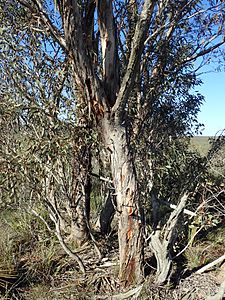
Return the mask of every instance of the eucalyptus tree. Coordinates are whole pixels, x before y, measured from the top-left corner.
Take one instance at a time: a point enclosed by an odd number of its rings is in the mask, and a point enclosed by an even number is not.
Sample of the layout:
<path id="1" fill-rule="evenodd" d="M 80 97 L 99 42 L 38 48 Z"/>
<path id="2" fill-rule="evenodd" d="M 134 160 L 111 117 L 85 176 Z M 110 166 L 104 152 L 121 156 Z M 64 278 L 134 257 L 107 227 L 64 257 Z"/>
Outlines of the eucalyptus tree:
<path id="1" fill-rule="evenodd" d="M 138 189 L 138 173 L 136 169 L 134 149 L 138 147 L 139 139 L 144 152 L 146 141 L 159 132 L 167 132 L 172 136 L 184 133 L 189 127 L 189 121 L 193 121 L 202 100 L 201 96 L 191 93 L 192 89 L 199 83 L 196 74 L 198 66 L 208 62 L 211 54 L 224 44 L 224 13 L 225 5 L 223 1 L 158 1 L 150 0 L 140 1 L 130 0 L 126 1 L 96 0 L 79 1 L 71 0 L 40 1 L 19 0 L 19 2 L 30 15 L 30 19 L 34 30 L 42 32 L 49 36 L 57 43 L 71 68 L 70 74 L 75 94 L 80 106 L 76 110 L 81 112 L 80 120 L 96 128 L 102 143 L 110 158 L 112 180 L 114 185 L 119 219 L 118 231 L 120 260 L 120 279 L 126 285 L 142 280 L 143 276 L 143 220 L 141 194 Z M 181 201 L 177 213 L 181 213 L 185 205 L 189 191 L 185 188 L 179 197 Z M 170 223 L 166 229 L 166 235 L 171 239 L 171 232 L 176 224 L 171 216 Z M 152 247 L 161 248 L 159 237 L 152 236 Z M 159 282 L 165 281 L 168 271 L 159 270 L 164 274 Z M 154 173 L 148 180 L 153 181 Z M 166 264 L 166 269 L 170 268 L 170 264 Z M 7 2 L 15 5 L 14 1 Z"/>
<path id="2" fill-rule="evenodd" d="M 55 214 L 66 229 L 66 235 L 77 244 L 81 244 L 89 238 L 88 224 L 90 200 L 90 178 L 89 174 L 90 162 L 91 133 L 87 124 L 83 124 L 74 112 L 76 104 L 69 80 L 69 66 L 67 62 L 67 58 L 62 52 L 60 47 L 48 34 L 36 27 L 30 13 L 22 6 L 14 2 L 5 2 L 0 4 L 1 32 L 0 40 L 1 44 L 0 58 L 1 102 L 0 116 L 1 120 L 1 140 L 0 155 L 2 172 L 0 182 L 2 192 L 1 199 L 3 205 L 9 199 L 34 212 L 37 203 L 53 209 Z"/>

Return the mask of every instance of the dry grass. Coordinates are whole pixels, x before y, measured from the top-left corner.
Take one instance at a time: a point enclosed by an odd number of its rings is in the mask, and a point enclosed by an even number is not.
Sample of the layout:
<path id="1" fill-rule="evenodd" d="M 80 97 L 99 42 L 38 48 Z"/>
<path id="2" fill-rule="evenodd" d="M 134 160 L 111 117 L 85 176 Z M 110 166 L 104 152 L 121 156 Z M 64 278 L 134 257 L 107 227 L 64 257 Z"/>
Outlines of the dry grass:
<path id="1" fill-rule="evenodd" d="M 13 294 L 15 300 L 20 299 L 20 295 L 25 300 L 29 300 L 38 299 L 42 300 L 87 299 L 95 299 L 97 295 L 106 299 L 110 299 L 110 296 L 126 292 L 125 290 L 121 290 L 118 278 L 118 248 L 116 236 L 107 238 L 96 237 L 98 245 L 104 257 L 100 263 L 98 257 L 92 244 L 86 245 L 79 253 L 85 265 L 87 271 L 86 275 L 80 274 L 74 261 L 69 258 L 61 249 L 56 239 L 49 235 L 42 225 L 28 216 L 9 212 L 1 217 L 0 226 L 0 279 L 1 277 L 1 269 L 7 283 L 4 287 L 5 292 L 0 299 L 4 300 L 11 299 Z M 188 248 L 185 253 L 187 261 L 187 265 L 188 269 L 196 268 L 218 257 L 220 252 L 224 249 L 225 244 L 224 239 L 224 231 L 220 230 L 209 234 L 205 242 L 196 241 L 193 247 Z M 154 274 L 151 274 L 145 281 L 139 299 L 159 300 L 182 299 L 177 290 L 171 289 L 171 286 L 157 287 L 154 284 Z"/>
<path id="2" fill-rule="evenodd" d="M 112 267 L 110 264 L 110 258 L 106 259 L 110 266 L 104 265 L 106 261 L 102 261 L 102 265 L 98 263 L 99 258 L 92 244 L 88 245 L 79 251 L 87 270 L 86 275 L 82 275 L 79 271 L 75 262 L 64 253 L 55 237 L 51 235 L 39 221 L 24 213 L 13 211 L 5 211 L 0 217 L 0 284 L 4 282 L 4 292 L 1 299 L 20 299 L 20 295 L 24 299 L 40 299 L 44 300 L 59 299 L 93 299 L 95 294 L 110 295 L 118 290 L 118 280 L 117 275 L 118 267 L 116 263 L 117 259 L 117 249 L 114 251 L 115 243 L 106 239 L 98 241 L 101 252 L 113 258 Z M 1 279 L 1 269 L 2 271 L 2 282 Z"/>
<path id="3" fill-rule="evenodd" d="M 191 139 L 191 149 L 195 150 L 201 154 L 202 155 L 206 155 L 210 147 L 209 138 L 211 137 L 203 136 L 196 136 Z"/>
<path id="4" fill-rule="evenodd" d="M 186 249 L 185 253 L 185 257 L 187 261 L 187 269 L 192 270 L 199 267 L 204 265 L 216 259 L 221 256 L 224 252 L 225 244 L 225 228 L 221 227 L 217 229 L 210 232 L 206 237 L 204 241 L 198 240 L 191 246 Z"/>

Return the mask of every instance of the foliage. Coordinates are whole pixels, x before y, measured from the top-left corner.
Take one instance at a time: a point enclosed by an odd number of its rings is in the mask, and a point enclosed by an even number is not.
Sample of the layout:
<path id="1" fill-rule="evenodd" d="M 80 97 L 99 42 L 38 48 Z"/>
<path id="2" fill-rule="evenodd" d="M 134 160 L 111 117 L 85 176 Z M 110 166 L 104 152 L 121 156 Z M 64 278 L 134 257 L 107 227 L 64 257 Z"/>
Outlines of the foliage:
<path id="1" fill-rule="evenodd" d="M 189 140 L 185 138 L 198 131 L 201 126 L 197 121 L 197 114 L 204 99 L 195 89 L 202 83 L 197 71 L 213 59 L 221 64 L 224 24 L 225 7 L 223 1 L 137 1 L 80 1 L 47 1 L 11 0 L 6 2 L 0 1 L 1 41 L 2 48 L 0 53 L 1 107 L 0 137 L 3 142 L 0 147 L 0 166 L 1 208 L 10 207 L 24 209 L 35 214 L 52 230 L 56 229 L 58 222 L 62 225 L 63 238 L 68 238 L 72 233 L 68 227 L 84 224 L 90 230 L 85 206 L 90 199 L 90 165 L 91 156 L 100 156 L 101 172 L 110 176 L 114 185 L 112 190 L 117 199 L 117 210 L 121 213 L 119 225 L 124 223 L 119 232 L 120 243 L 126 241 L 127 245 L 120 244 L 120 252 L 127 248 L 132 253 L 133 245 L 143 245 L 140 241 L 133 242 L 132 238 L 143 238 L 140 232 L 141 206 L 151 214 L 156 212 L 149 200 L 155 192 L 158 202 L 165 200 L 180 207 L 184 194 L 188 195 L 188 202 L 194 210 L 198 204 L 194 202 L 196 189 L 209 178 L 205 168 L 212 157 L 219 160 L 214 154 L 221 156 L 217 149 L 223 139 L 219 139 L 212 147 L 207 158 L 202 157 L 188 148 Z M 55 243 L 48 240 L 49 250 L 44 242 L 38 249 L 41 257 L 36 266 L 33 262 L 29 271 L 38 277 L 52 269 L 52 262 L 55 255 Z M 177 229 L 168 225 L 174 215 L 160 204 L 161 224 L 170 229 L 169 235 Z M 166 258 L 170 257 L 174 236 L 165 252 Z M 91 190 L 94 200 L 98 202 L 99 193 L 95 191 L 96 187 Z M 127 265 L 134 260 L 125 254 L 128 263 L 120 262 L 121 266 Z M 179 220 L 184 209 L 177 210 L 177 215 L 173 218 Z M 143 250 L 134 248 L 134 259 Z M 126 206 L 135 210 L 128 214 L 125 210 Z M 131 216 L 133 221 L 130 229 L 128 220 Z M 32 233 L 28 238 L 30 243 L 33 237 Z M 93 203 L 92 208 L 96 209 L 97 204 Z M 122 272 L 129 277 L 126 269 Z M 25 231 L 21 225 L 20 232 Z"/>

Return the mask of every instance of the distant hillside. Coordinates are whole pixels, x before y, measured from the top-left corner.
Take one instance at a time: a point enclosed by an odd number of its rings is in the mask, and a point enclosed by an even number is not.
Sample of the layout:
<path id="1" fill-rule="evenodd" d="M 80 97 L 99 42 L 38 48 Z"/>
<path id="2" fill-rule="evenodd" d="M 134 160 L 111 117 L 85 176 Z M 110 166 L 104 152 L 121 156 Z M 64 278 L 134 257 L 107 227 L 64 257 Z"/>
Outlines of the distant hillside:
<path id="1" fill-rule="evenodd" d="M 191 147 L 193 147 L 193 149 L 197 150 L 200 154 L 205 155 L 206 155 L 209 149 L 209 138 L 211 137 L 207 136 L 196 136 L 191 139 Z"/>

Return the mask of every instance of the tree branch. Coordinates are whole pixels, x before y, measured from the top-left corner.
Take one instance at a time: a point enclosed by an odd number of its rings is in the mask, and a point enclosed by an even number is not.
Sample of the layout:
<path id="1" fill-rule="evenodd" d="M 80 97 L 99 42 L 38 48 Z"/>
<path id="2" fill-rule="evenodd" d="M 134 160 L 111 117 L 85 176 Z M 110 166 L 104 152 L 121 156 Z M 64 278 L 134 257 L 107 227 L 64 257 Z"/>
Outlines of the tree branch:
<path id="1" fill-rule="evenodd" d="M 196 60 L 196 59 L 205 55 L 212 52 L 213 51 L 217 49 L 225 43 L 225 36 L 222 41 L 212 46 L 197 53 L 196 54 L 189 57 L 185 60 L 184 59 L 183 64 L 187 63 L 188 62 Z"/>
<path id="2" fill-rule="evenodd" d="M 199 269 L 199 270 L 195 272 L 197 274 L 201 274 L 213 267 L 218 264 L 223 262 L 225 259 L 225 252 L 224 254 L 212 262 Z"/>
<path id="3" fill-rule="evenodd" d="M 46 25 L 51 34 L 51 35 L 59 44 L 67 53 L 68 49 L 65 40 L 59 31 L 53 24 L 49 18 L 42 4 L 39 0 L 33 0 L 37 8 L 37 12 L 40 18 L 44 25 Z M 27 1 L 22 0 L 18 0 L 22 5 L 26 7 L 32 12 L 36 12 L 36 9 L 28 3 L 27 2 Z"/>
<path id="4" fill-rule="evenodd" d="M 123 118 L 124 109 L 135 79 L 136 74 L 136 70 L 140 62 L 141 57 L 144 46 L 145 41 L 151 19 L 151 15 L 153 11 L 155 5 L 155 1 L 149 0 L 145 0 L 143 8 L 141 14 L 137 23 L 132 44 L 131 52 L 126 72 L 125 72 L 116 102 L 112 109 L 112 113 L 115 114 L 117 122 L 121 122 Z"/>
<path id="5" fill-rule="evenodd" d="M 186 193 L 184 193 L 180 198 L 180 200 L 178 204 L 174 210 L 170 215 L 169 219 L 166 224 L 165 229 L 165 240 L 171 241 L 170 240 L 172 239 L 173 233 L 176 227 L 176 225 L 181 214 L 186 204 L 188 198 L 188 194 Z"/>
<path id="6" fill-rule="evenodd" d="M 48 207 L 51 220 L 54 222 L 55 226 L 55 234 L 61 246 L 67 254 L 77 262 L 82 273 L 85 274 L 85 267 L 82 261 L 79 256 L 75 253 L 71 251 L 64 241 L 61 233 L 60 218 L 58 218 L 58 217 L 50 203 L 46 203 Z"/>
<path id="7" fill-rule="evenodd" d="M 94 173 L 91 173 L 91 175 L 98 178 L 99 180 L 111 183 L 113 183 L 113 182 L 110 178 L 106 178 Z"/>
<path id="8" fill-rule="evenodd" d="M 100 32 L 102 53 L 103 78 L 105 85 L 105 89 L 110 106 L 112 106 L 115 102 L 116 96 L 118 92 L 119 86 L 119 66 L 116 36 L 116 31 L 113 13 L 112 1 L 101 0 L 97 0 L 98 17 L 98 24 Z"/>
<path id="9" fill-rule="evenodd" d="M 75 253 L 71 251 L 64 241 L 61 233 L 60 220 L 57 215 L 58 212 L 56 212 L 51 203 L 46 200 L 46 204 L 49 210 L 49 215 L 52 221 L 54 222 L 55 226 L 55 232 L 54 232 L 61 246 L 66 253 L 73 259 L 77 262 L 79 266 L 82 273 L 85 274 L 85 268 L 83 263 L 79 256 Z M 38 213 L 34 210 L 32 209 L 29 211 L 42 221 L 50 232 L 52 232 L 52 231 L 45 219 Z"/>
<path id="10" fill-rule="evenodd" d="M 177 209 L 177 205 L 173 204 L 163 200 L 160 200 L 161 203 L 169 207 L 174 210 Z M 184 208 L 183 213 L 188 215 L 192 217 L 196 216 L 197 215 L 196 213 L 191 211 L 187 209 L 185 209 Z"/>

